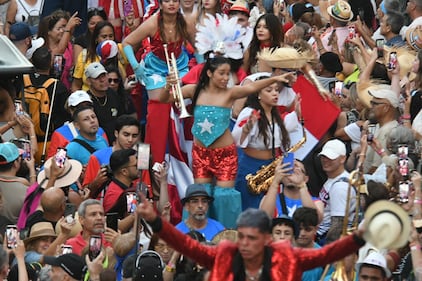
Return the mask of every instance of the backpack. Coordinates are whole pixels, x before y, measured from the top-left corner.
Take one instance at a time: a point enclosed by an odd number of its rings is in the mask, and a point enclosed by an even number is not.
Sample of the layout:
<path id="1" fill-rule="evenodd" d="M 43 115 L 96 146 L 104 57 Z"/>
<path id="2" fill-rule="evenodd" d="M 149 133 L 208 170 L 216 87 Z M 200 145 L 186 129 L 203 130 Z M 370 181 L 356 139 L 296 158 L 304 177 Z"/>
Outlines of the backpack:
<path id="1" fill-rule="evenodd" d="M 37 86 L 33 85 L 29 75 L 23 75 L 24 87 L 24 93 L 23 98 L 21 92 L 19 98 L 25 102 L 27 111 L 31 118 L 34 125 L 35 132 L 38 137 L 45 135 L 45 131 L 47 126 L 48 118 L 50 110 L 50 98 L 47 89 L 52 84 L 57 82 L 57 80 L 53 78 L 50 78 L 44 82 L 41 86 Z"/>
<path id="2" fill-rule="evenodd" d="M 32 13 L 32 11 L 28 11 L 28 10 L 25 6 L 21 1 L 22 0 L 18 0 L 19 3 L 24 10 L 27 15 L 27 17 L 23 16 L 23 17 L 22 21 L 27 23 L 29 26 L 38 27 L 40 20 L 41 11 L 42 11 L 44 4 L 44 0 L 41 0 L 40 8 L 38 12 L 35 14 Z"/>
<path id="3" fill-rule="evenodd" d="M 163 281 L 163 262 L 159 254 L 155 251 L 147 250 L 138 255 L 136 259 L 135 264 L 134 276 L 133 280 L 142 281 L 140 280 L 151 281 L 156 280 Z"/>

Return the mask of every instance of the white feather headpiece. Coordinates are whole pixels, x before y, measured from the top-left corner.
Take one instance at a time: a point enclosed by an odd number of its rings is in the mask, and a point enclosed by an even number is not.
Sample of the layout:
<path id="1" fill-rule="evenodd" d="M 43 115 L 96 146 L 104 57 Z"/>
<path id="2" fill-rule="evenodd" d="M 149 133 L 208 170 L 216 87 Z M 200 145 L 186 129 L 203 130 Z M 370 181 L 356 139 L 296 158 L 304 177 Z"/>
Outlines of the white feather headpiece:
<path id="1" fill-rule="evenodd" d="M 237 17 L 228 18 L 227 14 L 217 14 L 215 18 L 212 14 L 207 14 L 203 24 L 197 26 L 196 41 L 195 46 L 199 54 L 204 54 L 210 51 L 214 53 L 218 53 L 222 56 L 234 59 L 243 59 L 243 51 L 250 42 L 247 42 L 246 29 L 237 23 Z"/>

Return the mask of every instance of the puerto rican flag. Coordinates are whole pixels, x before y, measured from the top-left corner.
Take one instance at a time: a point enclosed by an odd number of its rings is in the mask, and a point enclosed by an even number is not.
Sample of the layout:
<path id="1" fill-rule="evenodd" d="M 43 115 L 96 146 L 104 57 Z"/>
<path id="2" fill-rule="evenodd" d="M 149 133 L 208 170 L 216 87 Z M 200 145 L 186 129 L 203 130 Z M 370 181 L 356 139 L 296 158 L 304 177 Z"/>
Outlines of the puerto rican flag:
<path id="1" fill-rule="evenodd" d="M 301 96 L 301 108 L 307 139 L 305 144 L 300 149 L 295 152 L 295 159 L 303 160 L 319 141 L 322 137 L 336 120 L 341 111 L 334 103 L 329 100 L 324 100 L 319 93 L 315 86 L 311 82 L 306 79 L 304 75 L 299 75 L 296 82 L 293 86 L 294 91 Z M 302 131 L 302 127 L 300 123 L 297 123 L 297 128 L 292 131 L 289 130 L 291 141 L 291 145 L 298 143 L 303 136 Z"/>
<path id="2" fill-rule="evenodd" d="M 166 161 L 169 163 L 168 178 L 168 183 L 169 199 L 172 206 L 171 215 L 171 222 L 176 223 L 180 222 L 182 218 L 182 214 L 183 206 L 181 205 L 180 198 L 184 198 L 186 187 L 194 182 L 193 175 L 191 168 L 192 158 L 192 151 L 193 137 L 191 130 L 193 123 L 193 117 L 191 117 L 180 119 L 178 110 L 172 107 L 170 114 L 170 121 L 168 137 L 168 150 L 165 156 Z M 184 101 L 188 105 L 192 102 L 189 100 Z"/>

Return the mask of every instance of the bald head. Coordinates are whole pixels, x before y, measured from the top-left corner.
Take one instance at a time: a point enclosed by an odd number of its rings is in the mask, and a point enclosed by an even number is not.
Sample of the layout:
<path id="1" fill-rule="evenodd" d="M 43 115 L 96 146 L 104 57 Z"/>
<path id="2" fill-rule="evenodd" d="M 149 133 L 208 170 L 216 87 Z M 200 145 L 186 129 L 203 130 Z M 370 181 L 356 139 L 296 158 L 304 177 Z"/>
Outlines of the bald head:
<path id="1" fill-rule="evenodd" d="M 62 189 L 58 188 L 49 188 L 44 191 L 41 197 L 41 206 L 43 209 L 44 213 L 55 214 L 59 215 L 57 214 L 63 215 L 64 210 L 65 196 L 65 195 Z"/>

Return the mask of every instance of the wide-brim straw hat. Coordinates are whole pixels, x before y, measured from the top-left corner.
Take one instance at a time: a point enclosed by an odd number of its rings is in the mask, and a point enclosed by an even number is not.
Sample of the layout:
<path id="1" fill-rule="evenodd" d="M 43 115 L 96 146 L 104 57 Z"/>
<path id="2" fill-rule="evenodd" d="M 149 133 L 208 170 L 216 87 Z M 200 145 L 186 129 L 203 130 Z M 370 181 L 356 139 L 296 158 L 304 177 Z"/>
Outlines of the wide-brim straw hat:
<path id="1" fill-rule="evenodd" d="M 354 15 L 351 9 L 351 7 L 347 2 L 342 0 L 338 0 L 338 2 L 333 5 L 332 5 L 327 8 L 327 12 L 330 16 L 339 21 L 346 22 L 347 22 L 351 21 Z"/>
<path id="2" fill-rule="evenodd" d="M 418 25 L 418 26 L 411 28 L 409 28 L 407 29 L 405 34 L 406 40 L 409 46 L 413 49 L 417 51 L 422 49 L 422 25 Z"/>
<path id="3" fill-rule="evenodd" d="M 405 47 L 394 48 L 392 47 L 384 46 L 385 61 L 385 65 L 389 64 L 388 63 L 388 58 L 390 53 L 392 52 L 396 52 L 397 54 L 397 59 L 400 66 L 400 79 L 401 79 L 406 76 L 408 76 L 408 78 L 411 82 L 415 77 L 415 73 L 411 72 L 413 64 L 413 63 L 416 57 L 416 52 L 412 49 Z"/>
<path id="4" fill-rule="evenodd" d="M 299 53 L 296 49 L 289 47 L 282 47 L 280 48 L 272 49 L 266 48 L 261 51 L 258 55 L 258 60 L 262 61 L 272 68 L 279 68 L 298 69 L 302 68 L 307 62 L 311 62 L 313 60 L 313 56 L 307 53 Z"/>
<path id="5" fill-rule="evenodd" d="M 236 230 L 231 229 L 227 229 L 218 233 L 212 238 L 211 242 L 215 244 L 217 244 L 221 241 L 224 240 L 228 240 L 233 242 L 237 242 L 238 236 L 237 236 L 238 234 Z"/>
<path id="6" fill-rule="evenodd" d="M 379 249 L 398 249 L 404 246 L 408 241 L 411 231 L 411 222 L 408 214 L 402 207 L 395 203 L 385 200 L 380 200 L 370 205 L 370 206 L 365 213 L 364 224 L 365 228 L 364 239 L 372 244 Z"/>
<path id="7" fill-rule="evenodd" d="M 38 222 L 33 225 L 30 230 L 29 237 L 25 239 L 24 238 L 24 242 L 25 246 L 31 242 L 37 239 L 47 237 L 51 237 L 56 238 L 57 236 L 54 230 L 52 223 L 48 222 Z"/>
<path id="8" fill-rule="evenodd" d="M 71 159 L 66 159 L 63 166 L 62 171 L 57 178 L 55 182 L 53 187 L 65 187 L 70 185 L 76 182 L 79 178 L 82 171 L 82 165 L 79 161 Z M 51 165 L 53 160 L 56 157 L 52 157 L 46 161 L 44 166 L 44 170 L 39 173 L 37 177 L 37 181 L 42 188 L 46 188 L 50 174 Z"/>

